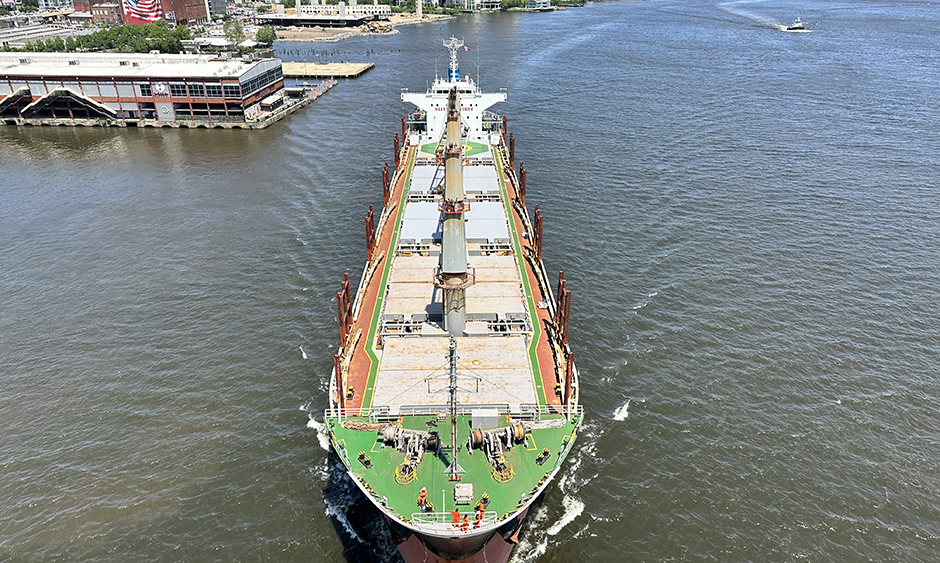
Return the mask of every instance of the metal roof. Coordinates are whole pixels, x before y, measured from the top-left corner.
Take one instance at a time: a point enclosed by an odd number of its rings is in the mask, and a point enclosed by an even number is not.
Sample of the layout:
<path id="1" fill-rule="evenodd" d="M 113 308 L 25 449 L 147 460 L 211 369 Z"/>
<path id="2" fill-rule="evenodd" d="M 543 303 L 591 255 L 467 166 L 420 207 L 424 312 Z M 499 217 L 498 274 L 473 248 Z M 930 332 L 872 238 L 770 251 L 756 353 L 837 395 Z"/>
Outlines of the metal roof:
<path id="1" fill-rule="evenodd" d="M 220 78 L 239 78 L 260 64 L 278 59 L 265 59 L 254 61 L 245 61 L 241 59 L 220 59 L 214 55 L 162 54 L 123 54 L 115 53 L 101 54 L 79 53 L 0 53 L 0 75 L 14 79 L 18 76 L 71 77 L 93 77 L 108 76 L 137 77 L 142 79 L 157 78 L 207 77 Z"/>

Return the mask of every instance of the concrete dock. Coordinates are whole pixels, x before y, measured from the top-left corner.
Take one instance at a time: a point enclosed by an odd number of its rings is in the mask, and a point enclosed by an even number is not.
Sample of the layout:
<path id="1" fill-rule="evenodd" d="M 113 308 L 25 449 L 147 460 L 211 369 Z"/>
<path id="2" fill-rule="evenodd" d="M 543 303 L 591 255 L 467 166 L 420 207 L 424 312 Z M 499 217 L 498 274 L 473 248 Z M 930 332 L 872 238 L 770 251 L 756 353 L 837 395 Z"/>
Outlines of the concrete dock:
<path id="1" fill-rule="evenodd" d="M 282 68 L 284 76 L 290 78 L 357 78 L 375 66 L 374 63 L 326 63 L 304 62 L 282 62 Z"/>

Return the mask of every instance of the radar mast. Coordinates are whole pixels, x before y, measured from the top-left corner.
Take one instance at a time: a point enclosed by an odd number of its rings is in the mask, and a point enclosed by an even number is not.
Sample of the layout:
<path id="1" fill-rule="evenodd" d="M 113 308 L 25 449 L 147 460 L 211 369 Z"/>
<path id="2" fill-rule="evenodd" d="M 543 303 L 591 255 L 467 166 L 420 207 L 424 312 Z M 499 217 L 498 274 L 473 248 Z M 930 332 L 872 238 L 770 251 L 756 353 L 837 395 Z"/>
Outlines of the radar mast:
<path id="1" fill-rule="evenodd" d="M 464 47 L 464 42 L 452 36 L 451 38 L 443 42 L 443 47 L 450 49 L 450 59 L 448 77 L 449 82 L 454 83 L 459 82 L 460 78 L 459 67 L 457 56 L 457 52 L 459 49 Z"/>

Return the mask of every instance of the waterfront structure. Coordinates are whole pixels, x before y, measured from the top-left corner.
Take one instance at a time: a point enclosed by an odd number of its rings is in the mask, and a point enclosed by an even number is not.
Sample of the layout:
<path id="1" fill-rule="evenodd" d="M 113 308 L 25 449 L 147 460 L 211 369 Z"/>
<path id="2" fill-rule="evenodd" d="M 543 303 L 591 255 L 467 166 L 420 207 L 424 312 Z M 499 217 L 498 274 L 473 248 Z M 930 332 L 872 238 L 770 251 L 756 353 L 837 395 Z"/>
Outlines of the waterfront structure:
<path id="1" fill-rule="evenodd" d="M 524 6 L 526 9 L 538 11 L 552 11 L 551 0 L 526 0 Z"/>
<path id="2" fill-rule="evenodd" d="M 311 27 L 325 27 L 334 28 L 359 26 L 378 18 L 373 16 L 353 15 L 346 14 L 340 15 L 338 11 L 330 14 L 301 15 L 286 13 L 260 14 L 254 20 L 260 25 Z"/>
<path id="3" fill-rule="evenodd" d="M 75 9 L 72 0 L 38 0 L 39 8 L 40 12 L 56 12 L 69 11 Z"/>
<path id="4" fill-rule="evenodd" d="M 30 23 L 16 27 L 0 29 L 0 46 L 7 46 L 18 49 L 28 43 L 46 40 L 52 38 L 59 38 L 76 37 L 93 33 L 95 29 L 88 29 L 69 25 L 49 24 L 42 25 Z"/>
<path id="5" fill-rule="evenodd" d="M 396 133 L 394 170 L 383 170 L 384 209 L 377 221 L 371 206 L 365 220 L 367 261 L 354 299 L 348 273 L 336 298 L 340 332 L 339 351 L 333 357 L 329 404 L 323 418 L 334 450 L 354 484 L 386 519 L 392 536 L 406 562 L 506 562 L 530 508 L 562 470 L 583 421 L 578 376 L 567 337 L 571 295 L 561 274 L 556 285 L 550 282 L 542 260 L 542 217 L 537 206 L 532 217 L 525 206 L 525 168 L 515 171 L 514 142 L 504 119 L 488 110 L 508 98 L 505 92 L 483 93 L 469 77 L 461 77 L 456 58 L 464 43 L 452 37 L 443 44 L 452 54 L 447 78 L 437 78 L 426 93 L 403 92 L 400 99 L 417 109 L 402 119 L 401 141 Z"/>
<path id="6" fill-rule="evenodd" d="M 280 59 L 222 58 L 210 55 L 172 55 L 155 52 L 150 54 L 0 53 L 0 122 L 7 124 L 46 123 L 59 124 L 87 120 L 140 124 L 183 124 L 196 126 L 218 123 L 243 124 L 259 114 L 264 101 L 271 108 L 277 98 L 284 96 L 284 81 Z"/>
<path id="7" fill-rule="evenodd" d="M 387 18 L 391 16 L 391 6 L 384 4 L 379 4 L 377 0 L 373 0 L 372 3 L 364 4 L 360 4 L 355 0 L 349 0 L 349 4 L 341 0 L 338 4 L 326 4 L 326 1 L 312 0 L 305 4 L 303 0 L 297 0 L 296 6 L 296 13 L 298 16 L 321 15 L 333 15 L 370 16 L 383 18 Z"/>
<path id="8" fill-rule="evenodd" d="M 275 13 L 258 15 L 256 19 L 259 24 L 266 24 L 278 26 L 321 27 L 352 27 L 361 25 L 371 21 L 382 20 L 388 20 L 391 15 L 391 6 L 380 4 L 375 0 L 367 4 L 360 4 L 355 0 L 350 0 L 348 5 L 343 0 L 336 4 L 327 4 L 318 0 L 310 0 L 308 4 L 301 0 L 297 0 L 294 13 L 284 13 L 279 9 Z"/>
<path id="9" fill-rule="evenodd" d="M 500 10 L 500 0 L 460 0 L 460 5 L 463 10 L 468 11 L 495 10 Z"/>

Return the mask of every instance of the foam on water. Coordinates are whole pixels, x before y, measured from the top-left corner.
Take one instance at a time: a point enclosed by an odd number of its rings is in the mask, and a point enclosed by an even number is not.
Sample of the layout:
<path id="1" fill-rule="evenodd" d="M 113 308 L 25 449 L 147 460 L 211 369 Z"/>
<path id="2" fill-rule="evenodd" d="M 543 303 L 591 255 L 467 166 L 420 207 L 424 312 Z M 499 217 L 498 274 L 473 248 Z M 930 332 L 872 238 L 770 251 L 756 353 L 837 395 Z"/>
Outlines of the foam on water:
<path id="1" fill-rule="evenodd" d="M 568 495 L 561 501 L 565 511 L 561 517 L 555 521 L 553 525 L 546 530 L 546 535 L 551 536 L 556 535 L 570 523 L 574 521 L 583 512 L 585 505 L 583 501 Z"/>
<path id="2" fill-rule="evenodd" d="M 357 534 L 354 526 L 351 525 L 347 519 L 346 514 L 348 503 L 334 503 L 327 499 L 325 501 L 326 509 L 325 514 L 330 517 L 334 518 L 339 522 L 340 522 L 346 532 L 353 538 L 362 543 L 365 543 Z"/>
<path id="3" fill-rule="evenodd" d="M 330 438 L 324 423 L 317 421 L 310 409 L 310 404 L 308 403 L 300 406 L 299 410 L 306 412 L 308 416 L 307 428 L 315 430 L 319 444 L 324 451 L 330 451 Z"/>
<path id="4" fill-rule="evenodd" d="M 315 429 L 319 444 L 324 451 L 329 451 L 330 447 L 330 443 L 329 434 L 326 429 L 324 423 L 319 422 L 311 415 L 306 426 L 309 428 Z"/>
<path id="5" fill-rule="evenodd" d="M 740 0 L 737 1 L 718 4 L 719 8 L 735 15 L 746 18 L 766 27 L 780 27 L 773 20 L 763 15 L 752 12 L 741 7 L 750 4 L 757 4 L 761 3 L 750 0 Z M 787 27 L 783 25 L 783 30 Z"/>
<path id="6" fill-rule="evenodd" d="M 510 563 L 527 563 L 536 560 L 547 551 L 548 543 L 548 536 L 543 533 L 539 533 L 540 524 L 546 520 L 548 512 L 547 508 L 543 505 L 539 505 L 533 514 L 529 513 L 529 523 L 527 531 L 522 535 L 519 543 L 513 551 L 510 559 Z"/>
<path id="7" fill-rule="evenodd" d="M 625 404 L 620 407 L 614 411 L 613 416 L 613 420 L 618 421 L 622 421 L 626 419 L 629 415 L 629 407 L 632 400 L 628 399 Z"/>

